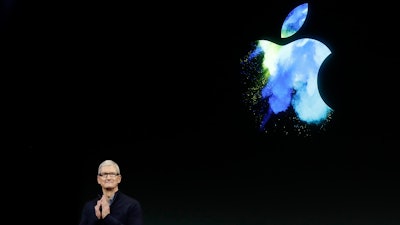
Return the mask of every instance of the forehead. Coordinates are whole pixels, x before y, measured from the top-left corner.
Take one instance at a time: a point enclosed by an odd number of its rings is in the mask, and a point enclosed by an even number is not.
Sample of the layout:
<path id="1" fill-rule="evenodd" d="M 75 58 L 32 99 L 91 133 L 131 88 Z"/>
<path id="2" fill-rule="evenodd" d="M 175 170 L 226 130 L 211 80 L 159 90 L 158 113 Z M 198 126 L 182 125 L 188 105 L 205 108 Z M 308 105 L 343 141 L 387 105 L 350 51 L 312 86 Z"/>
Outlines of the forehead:
<path id="1" fill-rule="evenodd" d="M 116 172 L 116 168 L 115 167 L 111 165 L 109 165 L 101 167 L 101 172 Z"/>

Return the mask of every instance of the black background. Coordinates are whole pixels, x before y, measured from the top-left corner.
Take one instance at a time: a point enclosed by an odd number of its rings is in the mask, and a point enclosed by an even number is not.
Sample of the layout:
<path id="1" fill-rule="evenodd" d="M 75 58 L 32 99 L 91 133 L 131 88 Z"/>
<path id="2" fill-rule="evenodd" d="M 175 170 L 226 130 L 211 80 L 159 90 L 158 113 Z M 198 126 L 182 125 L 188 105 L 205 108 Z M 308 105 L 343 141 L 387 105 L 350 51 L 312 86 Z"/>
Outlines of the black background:
<path id="1" fill-rule="evenodd" d="M 399 47 L 396 32 L 398 19 L 395 5 L 380 1 L 374 4 L 353 4 L 337 1 L 309 1 L 308 19 L 296 37 L 311 37 L 325 42 L 333 52 L 319 72 L 324 74 L 320 81 L 323 97 L 335 111 L 332 124 L 326 132 L 309 137 L 258 134 L 251 116 L 241 101 L 242 86 L 239 61 L 247 53 L 251 42 L 261 39 L 278 40 L 282 23 L 288 13 L 303 1 L 242 2 L 219 5 L 215 3 L 187 3 L 75 2 L 69 1 L 43 4 L 11 1 L 3 1 L 1 28 L 3 43 L 3 72 L 7 94 L 4 101 L 11 103 L 12 130 L 29 154 L 20 154 L 18 159 L 37 159 L 30 169 L 48 171 L 57 175 L 46 178 L 43 185 L 35 185 L 43 195 L 55 196 L 56 203 L 50 201 L 45 211 L 51 210 L 47 217 L 68 224 L 78 224 L 82 204 L 97 194 L 96 172 L 98 164 L 105 159 L 112 159 L 120 163 L 123 179 L 120 189 L 138 199 L 144 207 L 146 224 L 239 224 L 248 225 L 271 224 L 353 224 L 400 224 L 399 209 L 397 149 L 398 122 L 397 117 Z M 31 146 L 34 140 L 44 144 L 43 148 Z"/>

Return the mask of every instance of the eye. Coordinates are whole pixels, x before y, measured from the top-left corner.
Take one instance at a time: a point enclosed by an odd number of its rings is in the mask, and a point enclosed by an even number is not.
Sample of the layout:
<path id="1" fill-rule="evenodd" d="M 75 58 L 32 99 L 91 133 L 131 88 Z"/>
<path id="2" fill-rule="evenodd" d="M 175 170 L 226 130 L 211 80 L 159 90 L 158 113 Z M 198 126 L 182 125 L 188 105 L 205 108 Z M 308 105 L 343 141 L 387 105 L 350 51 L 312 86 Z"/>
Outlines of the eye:
<path id="1" fill-rule="evenodd" d="M 116 173 L 100 173 L 99 176 L 103 177 L 107 177 L 107 176 L 111 177 L 115 177 L 120 174 Z"/>

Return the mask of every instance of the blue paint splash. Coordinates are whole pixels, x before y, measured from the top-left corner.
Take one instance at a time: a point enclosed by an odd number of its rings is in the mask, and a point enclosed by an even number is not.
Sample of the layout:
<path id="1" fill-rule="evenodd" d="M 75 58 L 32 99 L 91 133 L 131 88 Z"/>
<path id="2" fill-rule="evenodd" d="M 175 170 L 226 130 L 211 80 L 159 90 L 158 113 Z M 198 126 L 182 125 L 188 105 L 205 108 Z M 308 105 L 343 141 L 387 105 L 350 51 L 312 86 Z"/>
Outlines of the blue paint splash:
<path id="1" fill-rule="evenodd" d="M 318 78 L 319 70 L 323 62 L 331 53 L 330 49 L 320 41 L 309 38 L 303 38 L 291 42 L 285 45 L 279 45 L 273 42 L 266 40 L 260 40 L 256 41 L 254 47 L 242 61 L 242 71 L 246 76 L 246 84 L 249 85 L 248 90 L 245 94 L 245 98 L 250 104 L 250 109 L 258 120 L 260 125 L 260 130 L 267 131 L 268 122 L 272 119 L 279 116 L 279 121 L 286 116 L 288 123 L 283 123 L 283 127 L 290 123 L 299 133 L 304 132 L 304 129 L 298 129 L 310 125 L 322 125 L 329 120 L 334 110 L 326 104 L 321 97 L 318 86 Z M 291 36 L 299 30 L 304 23 L 308 12 L 308 4 L 304 3 L 294 9 L 289 13 L 282 26 L 281 37 L 287 37 Z"/>

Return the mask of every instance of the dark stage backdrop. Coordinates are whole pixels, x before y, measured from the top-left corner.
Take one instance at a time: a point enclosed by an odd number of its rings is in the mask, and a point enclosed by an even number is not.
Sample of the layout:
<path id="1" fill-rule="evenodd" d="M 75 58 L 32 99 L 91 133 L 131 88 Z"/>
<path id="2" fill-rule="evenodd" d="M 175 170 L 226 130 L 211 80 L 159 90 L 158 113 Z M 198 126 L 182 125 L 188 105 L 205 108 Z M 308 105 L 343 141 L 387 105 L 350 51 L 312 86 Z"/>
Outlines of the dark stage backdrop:
<path id="1" fill-rule="evenodd" d="M 47 205 L 47 210 L 56 211 L 48 216 L 67 224 L 77 224 L 84 202 L 96 196 L 99 191 L 96 181 L 97 166 L 103 160 L 112 159 L 119 163 L 122 171 L 121 189 L 139 200 L 143 205 L 146 225 L 339 225 L 396 225 L 400 224 L 399 203 L 400 169 L 396 158 L 398 139 L 398 105 L 399 45 L 396 33 L 398 18 L 396 6 L 385 2 L 354 4 L 347 1 L 310 1 L 307 21 L 296 35 L 321 40 L 333 51 L 321 68 L 320 88 L 324 99 L 335 111 L 326 130 L 307 136 L 281 132 L 271 134 L 259 132 L 253 116 L 242 99 L 244 89 L 240 61 L 248 52 L 252 42 L 263 39 L 279 40 L 283 21 L 291 10 L 305 1 L 275 1 L 241 2 L 219 5 L 215 3 L 87 2 L 59 1 L 42 5 L 9 0 L 3 4 L 1 33 L 3 40 L 5 60 L 2 64 L 2 75 L 13 78 L 13 104 L 18 123 L 14 129 L 28 143 L 37 138 L 50 144 L 46 151 L 29 144 L 29 152 L 44 163 L 38 163 L 58 175 L 45 180 L 64 199 L 54 207 Z"/>

